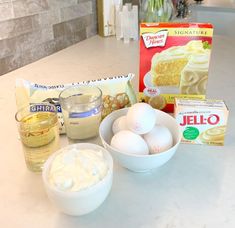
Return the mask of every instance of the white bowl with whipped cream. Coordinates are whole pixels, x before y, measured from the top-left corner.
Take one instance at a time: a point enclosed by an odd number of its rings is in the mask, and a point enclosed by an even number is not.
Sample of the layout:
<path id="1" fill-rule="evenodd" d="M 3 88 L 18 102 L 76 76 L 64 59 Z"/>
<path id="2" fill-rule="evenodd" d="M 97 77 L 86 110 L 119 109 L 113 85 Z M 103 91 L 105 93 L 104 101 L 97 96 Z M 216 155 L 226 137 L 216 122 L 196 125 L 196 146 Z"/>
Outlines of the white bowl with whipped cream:
<path id="1" fill-rule="evenodd" d="M 113 168 L 113 161 L 111 156 L 107 150 L 102 147 L 95 144 L 87 143 L 80 143 L 76 144 L 72 144 L 60 149 L 49 157 L 44 166 L 42 174 L 45 188 L 49 199 L 56 205 L 58 209 L 66 214 L 76 216 L 87 214 L 98 208 L 104 201 L 108 195 L 112 186 Z"/>

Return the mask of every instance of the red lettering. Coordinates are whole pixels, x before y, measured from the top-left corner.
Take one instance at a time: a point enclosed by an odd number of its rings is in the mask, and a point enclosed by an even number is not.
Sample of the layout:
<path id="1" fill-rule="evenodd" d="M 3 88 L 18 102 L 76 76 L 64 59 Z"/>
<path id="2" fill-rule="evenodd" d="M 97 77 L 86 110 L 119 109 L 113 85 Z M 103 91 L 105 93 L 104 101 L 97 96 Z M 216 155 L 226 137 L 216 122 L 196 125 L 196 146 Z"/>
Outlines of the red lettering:
<path id="1" fill-rule="evenodd" d="M 186 117 L 187 116 L 183 116 L 183 122 L 178 124 L 180 124 L 180 126 L 185 126 L 187 124 Z"/>
<path id="2" fill-rule="evenodd" d="M 194 116 L 188 116 L 187 118 L 187 122 L 189 125 L 193 125 L 195 123 Z"/>
<path id="3" fill-rule="evenodd" d="M 183 116 L 182 123 L 181 121 L 180 126 L 191 125 L 204 125 L 208 124 L 213 125 L 219 124 L 218 123 L 220 119 L 218 115 L 214 114 L 213 114 L 208 117 L 209 118 L 204 118 L 204 116 L 202 115 L 198 116 L 196 115 L 192 116 L 192 115 L 187 116 Z"/>
<path id="4" fill-rule="evenodd" d="M 203 125 L 207 124 L 206 119 L 202 116 L 204 115 L 200 115 L 200 124 L 204 124 Z"/>
<path id="5" fill-rule="evenodd" d="M 216 125 L 219 121 L 220 119 L 218 115 L 214 114 L 213 114 L 209 116 L 208 119 L 208 123 L 212 125 Z"/>

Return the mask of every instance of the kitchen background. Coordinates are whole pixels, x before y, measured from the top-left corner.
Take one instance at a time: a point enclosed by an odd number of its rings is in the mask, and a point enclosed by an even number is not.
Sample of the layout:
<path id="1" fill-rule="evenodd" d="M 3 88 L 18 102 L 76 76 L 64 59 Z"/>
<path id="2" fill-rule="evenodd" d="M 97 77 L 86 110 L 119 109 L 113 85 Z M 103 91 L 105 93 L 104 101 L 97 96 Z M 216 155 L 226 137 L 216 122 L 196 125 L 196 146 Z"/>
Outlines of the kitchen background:
<path id="1" fill-rule="evenodd" d="M 35 61 L 43 57 L 51 54 L 87 38 L 97 34 L 96 4 L 96 0 L 0 0 L 0 75 Z"/>
<path id="2" fill-rule="evenodd" d="M 2 75 L 60 50 L 85 39 L 97 34 L 97 0 L 0 0 L 0 75 Z M 215 29 L 214 33 L 220 35 L 235 36 L 235 0 L 204 0 L 203 4 L 191 6 L 190 21 L 199 22 L 209 22 L 214 24 Z M 128 3 L 138 4 L 140 0 L 123 0 Z M 189 3 L 193 3 L 193 0 L 188 0 Z"/>

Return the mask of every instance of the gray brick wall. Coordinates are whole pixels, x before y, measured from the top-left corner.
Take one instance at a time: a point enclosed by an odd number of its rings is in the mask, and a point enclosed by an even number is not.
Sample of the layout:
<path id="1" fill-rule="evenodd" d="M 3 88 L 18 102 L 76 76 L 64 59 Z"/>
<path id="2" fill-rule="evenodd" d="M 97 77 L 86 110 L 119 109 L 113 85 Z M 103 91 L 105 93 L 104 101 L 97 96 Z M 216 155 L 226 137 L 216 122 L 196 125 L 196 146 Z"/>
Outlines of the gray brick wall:
<path id="1" fill-rule="evenodd" d="M 97 34 L 96 0 L 0 0 L 0 75 L 2 75 L 13 70 L 42 58 L 94 35 Z"/>

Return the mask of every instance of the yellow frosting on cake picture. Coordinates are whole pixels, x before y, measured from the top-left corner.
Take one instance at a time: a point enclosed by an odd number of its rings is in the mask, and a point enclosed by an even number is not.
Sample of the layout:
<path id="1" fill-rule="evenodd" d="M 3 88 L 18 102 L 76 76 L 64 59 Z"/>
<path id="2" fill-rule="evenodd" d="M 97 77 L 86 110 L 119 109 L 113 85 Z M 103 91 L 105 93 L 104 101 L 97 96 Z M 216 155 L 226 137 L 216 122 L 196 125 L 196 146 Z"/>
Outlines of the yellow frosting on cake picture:
<path id="1" fill-rule="evenodd" d="M 170 86 L 179 87 L 179 92 L 182 94 L 206 94 L 206 86 L 208 77 L 208 73 L 210 54 L 210 49 L 204 49 L 202 40 L 193 40 L 182 46 L 174 46 L 169 48 L 165 50 L 160 53 L 156 53 L 152 58 L 151 63 L 151 78 L 153 86 Z"/>

